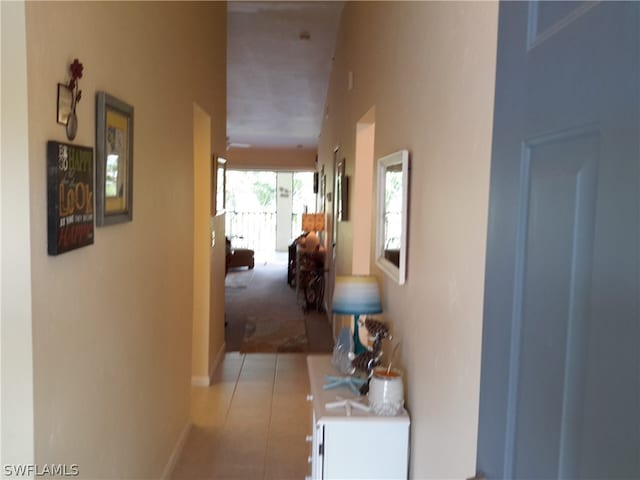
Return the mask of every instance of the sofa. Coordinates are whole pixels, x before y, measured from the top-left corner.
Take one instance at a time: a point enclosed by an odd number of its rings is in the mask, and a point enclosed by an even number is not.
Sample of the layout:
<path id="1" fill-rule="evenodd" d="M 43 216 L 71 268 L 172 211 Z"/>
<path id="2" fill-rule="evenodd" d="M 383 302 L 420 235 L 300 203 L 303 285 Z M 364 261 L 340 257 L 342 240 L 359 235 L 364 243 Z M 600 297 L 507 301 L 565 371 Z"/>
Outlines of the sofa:
<path id="1" fill-rule="evenodd" d="M 253 269 L 255 264 L 254 257 L 254 250 L 250 249 L 238 248 L 235 249 L 231 248 L 231 241 L 226 237 L 226 264 L 225 273 L 230 269 L 228 268 L 244 267 L 248 267 L 248 269 Z"/>

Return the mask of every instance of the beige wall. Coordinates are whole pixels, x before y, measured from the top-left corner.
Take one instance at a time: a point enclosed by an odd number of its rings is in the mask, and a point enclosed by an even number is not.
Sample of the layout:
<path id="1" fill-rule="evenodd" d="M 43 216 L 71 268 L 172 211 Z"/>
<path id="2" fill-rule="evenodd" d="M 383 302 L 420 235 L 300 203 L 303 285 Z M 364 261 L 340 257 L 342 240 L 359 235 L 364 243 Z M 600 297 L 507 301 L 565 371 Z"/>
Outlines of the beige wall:
<path id="1" fill-rule="evenodd" d="M 212 216 L 212 159 L 210 135 L 211 119 L 201 107 L 194 105 L 194 237 L 194 256 L 193 260 L 194 276 L 192 351 L 192 385 L 203 386 L 209 385 L 214 369 L 224 350 L 224 274 L 225 262 L 224 227 L 224 216 Z"/>
<path id="2" fill-rule="evenodd" d="M 212 118 L 212 150 L 224 149 L 226 18 L 225 3 L 29 2 L 26 7 L 29 112 L 29 130 L 35 413 L 35 454 L 37 463 L 78 463 L 82 478 L 159 478 L 189 418 L 189 388 L 191 373 L 191 324 L 193 304 L 194 173 L 193 168 L 193 102 L 197 102 Z M 95 91 L 104 90 L 134 106 L 135 116 L 133 222 L 95 229 L 95 245 L 54 257 L 46 255 L 46 214 L 45 141 L 65 139 L 63 127 L 55 123 L 56 83 L 67 80 L 67 66 L 76 57 L 84 63 L 83 98 L 78 107 L 79 129 L 75 144 L 94 146 Z"/>
<path id="3" fill-rule="evenodd" d="M 358 246 L 352 250 L 352 273 L 358 275 L 369 275 L 371 271 L 370 258 L 376 243 L 370 241 L 371 232 L 374 218 L 375 202 L 372 202 L 372 188 L 375 168 L 374 163 L 375 122 L 359 119 L 356 130 L 356 142 L 354 156 L 354 174 L 349 185 L 349 193 L 352 197 L 351 205 L 352 213 L 350 217 L 353 227 L 353 243 Z M 374 117 L 375 112 L 370 112 L 370 116 Z"/>
<path id="4" fill-rule="evenodd" d="M 209 259 L 211 242 L 210 223 L 211 205 L 211 122 L 210 117 L 202 108 L 194 104 L 193 111 L 193 146 L 194 190 L 193 213 L 194 217 L 193 296 L 192 367 L 192 384 L 203 384 L 208 385 L 209 371 L 209 321 L 210 263 Z"/>
<path id="5" fill-rule="evenodd" d="M 227 169 L 253 170 L 275 170 L 298 171 L 307 171 L 315 169 L 316 149 L 291 149 L 269 148 L 232 148 L 221 155 L 229 161 Z"/>
<path id="6" fill-rule="evenodd" d="M 209 354 L 208 363 L 210 367 L 209 375 L 211 379 L 212 369 L 220 360 L 225 350 L 224 334 L 225 296 L 225 289 L 224 285 L 225 279 L 226 254 L 225 233 L 225 215 L 221 214 L 214 217 L 210 217 L 211 229 L 214 233 L 213 241 L 210 250 L 210 287 L 209 300 L 210 304 L 209 309 Z"/>
<path id="7" fill-rule="evenodd" d="M 411 478 L 465 478 L 475 475 L 485 250 L 487 219 L 492 116 L 497 34 L 497 3 L 474 2 L 351 2 L 345 6 L 328 98 L 329 118 L 325 119 L 319 146 L 319 162 L 331 174 L 334 147 L 340 144 L 340 157 L 347 158 L 347 173 L 352 176 L 357 122 L 366 111 L 375 106 L 375 159 L 406 147 L 411 153 L 411 162 L 408 276 L 405 286 L 397 286 L 372 263 L 372 272 L 378 274 L 383 292 L 384 317 L 391 323 L 401 343 L 401 361 L 407 372 L 407 404 L 412 416 Z M 337 272 L 348 272 L 352 263 L 352 221 L 340 225 Z M 353 90 L 347 90 L 348 71 L 353 71 Z"/>
<path id="8" fill-rule="evenodd" d="M 0 364 L 0 465 L 29 464 L 34 462 L 33 365 L 30 243 L 29 216 L 25 214 L 29 208 L 28 120 L 25 15 L 23 2 L 0 2 L 2 71 L 0 87 L 1 94 L 0 203 Z"/>

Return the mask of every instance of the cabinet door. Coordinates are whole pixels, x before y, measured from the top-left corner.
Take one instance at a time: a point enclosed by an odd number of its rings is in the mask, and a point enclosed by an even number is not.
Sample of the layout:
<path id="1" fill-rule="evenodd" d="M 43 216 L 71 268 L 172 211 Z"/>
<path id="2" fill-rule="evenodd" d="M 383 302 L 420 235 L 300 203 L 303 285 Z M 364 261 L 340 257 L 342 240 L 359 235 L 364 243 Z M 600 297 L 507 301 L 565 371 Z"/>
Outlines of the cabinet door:
<path id="1" fill-rule="evenodd" d="M 360 479 L 366 478 L 380 480 L 385 479 L 397 480 L 407 478 L 408 460 L 408 444 L 409 434 L 407 425 L 399 422 L 385 422 L 346 421 L 325 424 L 324 437 L 324 480 L 333 480 Z"/>

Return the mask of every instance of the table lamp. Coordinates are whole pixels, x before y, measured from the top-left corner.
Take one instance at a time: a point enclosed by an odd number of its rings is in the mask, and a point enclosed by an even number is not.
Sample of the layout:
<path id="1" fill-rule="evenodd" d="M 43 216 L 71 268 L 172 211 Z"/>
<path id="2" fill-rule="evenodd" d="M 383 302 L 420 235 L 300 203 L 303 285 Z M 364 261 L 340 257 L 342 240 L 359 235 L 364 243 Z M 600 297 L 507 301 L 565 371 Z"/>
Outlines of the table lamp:
<path id="1" fill-rule="evenodd" d="M 359 335 L 359 316 L 366 314 L 376 314 L 382 312 L 379 292 L 376 278 L 372 276 L 336 276 L 335 281 L 332 305 L 333 313 L 335 314 L 354 315 L 354 329 L 353 333 L 354 353 L 357 355 L 367 350 L 365 346 L 361 343 Z"/>
<path id="2" fill-rule="evenodd" d="M 325 230 L 325 215 L 322 213 L 304 213 L 302 216 L 302 230 L 308 234 L 302 244 L 308 252 L 313 252 L 321 243 L 317 234 Z"/>
<path id="3" fill-rule="evenodd" d="M 325 217 L 324 213 L 303 213 L 301 222 L 302 226 L 302 230 L 305 232 L 319 232 L 325 230 Z"/>

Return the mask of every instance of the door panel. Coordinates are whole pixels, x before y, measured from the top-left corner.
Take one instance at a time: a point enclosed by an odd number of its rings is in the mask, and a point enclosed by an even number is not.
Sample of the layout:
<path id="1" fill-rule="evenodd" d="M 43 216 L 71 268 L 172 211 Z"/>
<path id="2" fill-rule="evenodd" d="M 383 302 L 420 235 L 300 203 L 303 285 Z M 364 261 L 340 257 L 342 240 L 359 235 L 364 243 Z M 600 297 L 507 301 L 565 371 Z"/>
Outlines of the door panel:
<path id="1" fill-rule="evenodd" d="M 524 258 L 515 280 L 520 300 L 514 320 L 514 342 L 511 346 L 516 366 L 511 372 L 520 374 L 510 382 L 517 391 L 510 393 L 508 443 L 518 445 L 512 469 L 516 477 L 522 471 L 540 478 L 553 478 L 560 467 L 561 451 L 570 451 L 575 440 L 576 417 L 581 410 L 583 376 L 571 367 L 584 361 L 584 346 L 586 342 L 586 326 L 580 320 L 584 315 L 589 298 L 589 280 L 591 273 L 591 244 L 597 180 L 598 137 L 595 132 L 572 132 L 528 142 L 523 151 L 523 184 L 520 203 L 524 208 L 517 239 L 517 256 Z M 539 451 L 535 457 L 524 452 Z M 549 422 L 538 422 L 544 416 Z"/>
<path id="2" fill-rule="evenodd" d="M 575 20 L 585 13 L 591 8 L 597 5 L 597 2 L 575 1 L 568 2 L 564 1 L 547 1 L 541 2 L 535 1 L 529 3 L 528 18 L 528 47 L 531 48 L 544 41 L 571 24 Z"/>
<path id="3" fill-rule="evenodd" d="M 545 2 L 508 2 L 500 5 L 496 92 L 487 255 L 478 457 L 478 470 L 491 478 L 640 478 L 640 327 L 638 305 L 639 281 L 639 165 L 640 53 L 638 32 L 640 3 Z"/>

